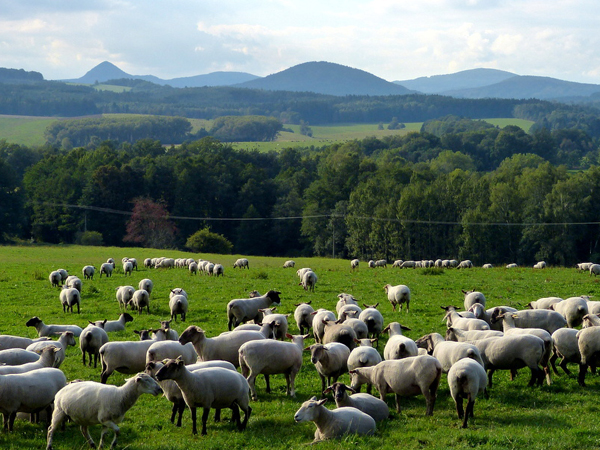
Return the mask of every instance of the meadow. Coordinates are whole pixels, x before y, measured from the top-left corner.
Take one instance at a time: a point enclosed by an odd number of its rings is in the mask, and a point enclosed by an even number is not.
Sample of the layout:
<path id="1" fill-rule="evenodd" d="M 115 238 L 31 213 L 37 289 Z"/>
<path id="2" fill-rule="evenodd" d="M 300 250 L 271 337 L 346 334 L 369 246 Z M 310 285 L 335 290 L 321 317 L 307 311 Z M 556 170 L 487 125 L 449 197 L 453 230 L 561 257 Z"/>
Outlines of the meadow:
<path id="1" fill-rule="evenodd" d="M 134 320 L 125 331 L 111 334 L 111 340 L 136 340 L 133 329 L 156 328 L 159 320 L 169 318 L 168 295 L 171 288 L 182 287 L 189 293 L 190 305 L 187 321 L 173 326 L 179 333 L 192 324 L 202 327 L 210 337 L 227 330 L 226 303 L 233 298 L 245 298 L 250 290 L 278 289 L 283 301 L 277 312 L 293 313 L 295 303 L 311 300 L 314 308 L 334 309 L 339 292 L 351 293 L 362 303 L 377 304 L 387 323 L 397 321 L 412 329 L 405 334 L 414 339 L 431 332 L 444 333 L 443 312 L 439 307 L 451 304 L 461 308 L 463 301 L 462 289 L 476 289 L 486 294 L 488 306 L 506 305 L 522 308 L 530 301 L 547 296 L 599 295 L 600 286 L 597 279 L 571 268 L 553 268 L 534 270 L 529 267 L 461 270 L 395 269 L 391 268 L 369 269 L 363 261 L 354 273 L 345 259 L 295 258 L 295 269 L 282 269 L 285 258 L 249 257 L 250 269 L 232 269 L 237 255 L 203 255 L 174 251 L 134 248 L 62 246 L 0 246 L 0 300 L 2 307 L 0 333 L 36 337 L 35 329 L 25 327 L 25 321 L 37 314 L 45 323 L 76 324 L 84 328 L 90 320 L 115 319 L 120 315 L 114 288 L 128 284 L 136 286 L 143 277 L 154 281 L 150 315 L 133 313 Z M 374 437 L 350 437 L 320 444 L 321 449 L 370 449 L 374 448 L 439 449 L 445 448 L 462 449 L 477 447 L 483 449 L 573 449 L 598 447 L 600 443 L 600 426 L 598 422 L 600 377 L 588 375 L 586 388 L 579 387 L 575 378 L 553 375 L 553 385 L 528 388 L 529 370 L 522 370 L 512 383 L 507 372 L 496 372 L 489 399 L 478 398 L 475 404 L 475 418 L 462 430 L 443 374 L 433 416 L 425 417 L 425 402 L 422 396 L 402 399 L 402 413 L 395 413 L 393 394 L 386 399 L 392 411 L 390 419 L 379 424 Z M 209 449 L 289 449 L 300 448 L 312 441 L 315 428 L 313 423 L 294 423 L 293 415 L 303 401 L 319 393 L 320 380 L 307 354 L 296 382 L 296 399 L 285 396 L 285 381 L 282 375 L 271 376 L 272 394 L 266 394 L 262 376 L 257 381 L 258 401 L 250 402 L 253 410 L 247 429 L 239 433 L 228 420 L 216 424 L 209 419 L 207 436 L 192 436 L 189 410 L 184 413 L 183 425 L 180 429 L 169 423 L 171 404 L 162 397 L 142 396 L 122 421 L 118 448 L 137 449 L 187 449 L 193 446 Z M 83 280 L 81 314 L 63 313 L 59 298 L 59 288 L 52 288 L 47 277 L 52 270 L 63 268 L 83 279 L 81 268 L 89 263 L 98 269 L 109 256 L 119 260 L 124 257 L 136 257 L 141 268 L 130 277 L 125 276 L 119 266 L 111 278 L 95 276 L 93 280 Z M 224 277 L 193 276 L 185 269 L 145 269 L 140 265 L 145 258 L 158 256 L 203 258 L 225 265 Z M 14 433 L 0 433 L 0 449 L 44 448 L 46 435 L 43 425 L 17 420 Z M 101 368 L 83 367 L 79 347 L 68 347 L 66 360 L 61 367 L 69 380 L 80 379 L 99 381 Z M 382 287 L 387 283 L 408 285 L 412 293 L 410 312 L 393 312 Z M 78 427 L 67 423 L 66 430 L 55 433 L 54 449 L 82 449 L 87 447 Z M 302 267 L 311 267 L 319 277 L 315 293 L 305 292 L 298 284 L 296 269 Z M 114 373 L 107 382 L 120 385 L 128 376 Z M 97 442 L 100 429 L 93 426 L 92 435 Z M 299 333 L 291 319 L 291 334 Z M 378 346 L 381 352 L 386 341 L 384 336 Z M 230 418 L 230 411 L 224 411 L 225 419 Z M 348 374 L 339 380 L 348 383 Z M 326 405 L 334 407 L 331 398 Z"/>

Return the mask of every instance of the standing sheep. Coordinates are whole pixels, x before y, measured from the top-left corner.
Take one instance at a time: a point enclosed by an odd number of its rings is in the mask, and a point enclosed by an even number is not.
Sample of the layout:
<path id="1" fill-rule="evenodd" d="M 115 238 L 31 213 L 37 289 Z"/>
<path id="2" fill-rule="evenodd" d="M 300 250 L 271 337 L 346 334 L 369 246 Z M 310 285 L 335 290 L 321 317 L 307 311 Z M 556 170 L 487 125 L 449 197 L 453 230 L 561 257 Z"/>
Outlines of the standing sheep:
<path id="1" fill-rule="evenodd" d="M 107 277 L 111 277 L 113 272 L 114 268 L 113 264 L 106 262 L 101 265 L 100 272 L 100 279 L 104 273 Z"/>
<path id="2" fill-rule="evenodd" d="M 315 366 L 322 382 L 321 392 L 325 391 L 326 387 L 337 381 L 340 375 L 347 372 L 347 362 L 350 352 L 346 345 L 335 342 L 324 345 L 320 344 L 314 344 L 304 350 L 311 352 L 311 361 Z"/>
<path id="3" fill-rule="evenodd" d="M 95 267 L 93 266 L 88 265 L 83 267 L 82 272 L 85 280 L 86 279 L 92 280 L 95 273 Z"/>
<path id="4" fill-rule="evenodd" d="M 244 268 L 249 269 L 249 263 L 248 259 L 244 258 L 239 258 L 241 259 L 237 259 L 233 265 L 233 268 L 240 268 L 240 269 Z"/>
<path id="5" fill-rule="evenodd" d="M 132 298 L 135 291 L 135 288 L 132 286 L 120 286 L 116 288 L 116 297 L 120 308 L 122 307 L 126 310 L 128 305 Z"/>
<path id="6" fill-rule="evenodd" d="M 149 293 L 144 289 L 137 289 L 134 293 L 129 303 L 131 307 L 137 309 L 139 316 L 146 307 L 148 314 L 150 314 L 150 310 L 149 306 L 150 302 Z"/>
<path id="7" fill-rule="evenodd" d="M 292 260 L 288 260 L 284 262 L 283 267 L 284 268 L 294 268 L 295 264 L 295 261 Z"/>
<path id="8" fill-rule="evenodd" d="M 303 286 L 304 290 L 309 290 L 313 292 L 314 294 L 315 287 L 317 280 L 317 275 L 312 271 L 308 271 L 303 274 L 301 282 L 298 284 Z"/>
<path id="9" fill-rule="evenodd" d="M 142 289 L 147 291 L 149 296 L 152 294 L 153 287 L 153 283 L 152 280 L 148 279 L 142 279 L 138 284 L 138 289 L 142 290 Z"/>
<path id="10" fill-rule="evenodd" d="M 415 341 L 402 335 L 402 330 L 406 330 L 410 331 L 410 328 L 403 326 L 397 322 L 392 322 L 383 330 L 384 332 L 389 331 L 389 338 L 384 348 L 384 360 L 390 360 L 399 359 L 418 355 L 418 349 Z"/>
<path id="11" fill-rule="evenodd" d="M 97 361 L 100 355 L 99 351 L 102 346 L 109 341 L 108 335 L 104 329 L 91 323 L 90 325 L 83 330 L 80 336 L 80 348 L 82 352 L 83 365 L 86 366 L 86 353 L 89 354 L 89 365 L 91 368 L 92 362 L 92 356 L 94 360 L 94 368 L 97 368 Z"/>
<path id="12" fill-rule="evenodd" d="M 393 286 L 388 284 L 383 287 L 392 306 L 395 313 L 396 309 L 396 306 L 399 305 L 399 310 L 402 311 L 402 305 L 406 302 L 406 311 L 409 312 L 410 296 L 410 290 L 406 285 L 401 285 Z"/>
<path id="13" fill-rule="evenodd" d="M 359 261 L 358 259 L 354 259 L 350 261 L 351 267 L 352 270 L 358 269 L 359 265 Z"/>
<path id="14" fill-rule="evenodd" d="M 227 305 L 228 327 L 230 331 L 242 323 L 252 320 L 257 321 L 261 316 L 259 310 L 265 308 L 275 305 L 279 306 L 281 303 L 279 291 L 270 290 L 263 296 L 246 299 L 235 299 L 230 301 Z"/>
<path id="15" fill-rule="evenodd" d="M 60 272 L 56 271 L 54 271 L 50 273 L 49 278 L 52 287 L 56 287 L 60 286 L 62 280 Z"/>
<path id="16" fill-rule="evenodd" d="M 61 303 L 63 308 L 63 313 L 68 311 L 73 312 L 73 306 L 77 305 L 79 315 L 80 311 L 80 304 L 81 300 L 80 293 L 77 289 L 73 288 L 63 287 L 59 295 Z"/>
<path id="17" fill-rule="evenodd" d="M 178 313 L 181 317 L 182 322 L 185 322 L 186 315 L 188 310 L 188 300 L 186 296 L 182 295 L 175 295 L 170 298 L 169 302 L 169 306 L 171 315 L 171 320 L 177 320 Z"/>
<path id="18" fill-rule="evenodd" d="M 462 428 L 467 428 L 468 417 L 473 417 L 473 412 L 475 400 L 478 394 L 484 393 L 487 386 L 487 378 L 484 368 L 477 362 L 468 358 L 457 361 L 451 368 L 448 374 L 448 382 L 451 394 L 454 401 L 459 419 L 463 419 Z M 463 398 L 467 398 L 467 407 L 465 412 L 463 408 Z"/>
<path id="19" fill-rule="evenodd" d="M 314 309 L 310 305 L 311 301 L 308 302 L 295 304 L 296 308 L 294 313 L 294 317 L 298 328 L 300 332 L 300 334 L 304 334 L 309 331 L 310 328 L 312 328 L 314 315 Z"/>

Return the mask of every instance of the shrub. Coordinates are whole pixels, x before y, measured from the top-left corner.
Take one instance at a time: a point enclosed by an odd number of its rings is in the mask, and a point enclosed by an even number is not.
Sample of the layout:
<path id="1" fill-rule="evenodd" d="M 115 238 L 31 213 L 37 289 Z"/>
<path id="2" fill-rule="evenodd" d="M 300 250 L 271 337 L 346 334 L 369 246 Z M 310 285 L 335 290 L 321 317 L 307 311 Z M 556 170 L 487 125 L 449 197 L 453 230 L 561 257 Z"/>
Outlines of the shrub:
<path id="1" fill-rule="evenodd" d="M 75 243 L 79 245 L 90 246 L 103 246 L 103 237 L 101 233 L 96 231 L 86 231 L 84 232 L 80 232 L 76 233 Z"/>
<path id="2" fill-rule="evenodd" d="M 207 227 L 200 230 L 190 236 L 187 240 L 185 246 L 192 251 L 197 252 L 225 254 L 231 254 L 234 245 L 226 238 L 222 235 L 209 231 L 211 230 Z"/>

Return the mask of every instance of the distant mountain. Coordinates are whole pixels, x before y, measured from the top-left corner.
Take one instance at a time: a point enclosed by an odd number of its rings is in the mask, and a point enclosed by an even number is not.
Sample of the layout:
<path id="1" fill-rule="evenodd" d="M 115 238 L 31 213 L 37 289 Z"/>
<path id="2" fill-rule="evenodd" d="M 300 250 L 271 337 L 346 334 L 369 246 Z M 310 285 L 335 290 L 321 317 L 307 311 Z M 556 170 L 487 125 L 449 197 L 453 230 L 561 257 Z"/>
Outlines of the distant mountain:
<path id="1" fill-rule="evenodd" d="M 408 89 L 390 82 L 364 71 L 329 62 L 307 62 L 268 76 L 236 85 L 238 87 L 276 91 L 274 90 L 301 92 L 311 92 L 338 96 L 355 95 L 403 95 L 413 93 Z"/>
<path id="2" fill-rule="evenodd" d="M 127 78 L 128 79 L 139 79 L 161 85 L 167 85 L 178 88 L 185 87 L 226 86 L 246 82 L 258 78 L 257 76 L 247 73 L 241 72 L 215 72 L 208 74 L 186 77 L 181 77 L 167 80 L 151 75 L 132 75 L 125 72 L 110 62 L 106 61 L 97 65 L 80 78 L 67 80 L 61 80 L 63 81 L 86 84 L 102 83 L 110 80 Z"/>
<path id="3" fill-rule="evenodd" d="M 26 83 L 39 82 L 44 80 L 44 79 L 41 73 L 32 71 L 26 71 L 22 69 L 18 69 L 0 68 L 0 83 Z"/>
<path id="4" fill-rule="evenodd" d="M 548 77 L 528 76 L 516 76 L 488 86 L 469 89 L 455 90 L 446 91 L 443 95 L 449 95 L 454 97 L 469 98 L 483 98 L 524 99 L 535 98 L 543 100 L 549 100 L 558 99 L 566 97 L 586 97 L 596 93 L 600 92 L 600 85 L 571 82 Z"/>
<path id="5" fill-rule="evenodd" d="M 393 82 L 407 88 L 428 94 L 438 94 L 450 91 L 482 87 L 498 83 L 512 77 L 517 75 L 510 72 L 494 69 L 478 68 L 450 74 L 421 77 L 415 79 Z"/>

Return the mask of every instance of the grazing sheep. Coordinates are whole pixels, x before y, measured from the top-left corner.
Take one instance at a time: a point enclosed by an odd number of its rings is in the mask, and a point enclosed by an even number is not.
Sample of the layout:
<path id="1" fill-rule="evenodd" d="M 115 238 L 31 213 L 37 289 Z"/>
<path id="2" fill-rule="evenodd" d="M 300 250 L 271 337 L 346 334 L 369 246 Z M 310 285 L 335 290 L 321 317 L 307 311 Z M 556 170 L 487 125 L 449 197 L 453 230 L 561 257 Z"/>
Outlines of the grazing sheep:
<path id="1" fill-rule="evenodd" d="M 77 289 L 73 288 L 63 287 L 59 295 L 61 303 L 63 308 L 63 312 L 66 312 L 70 310 L 71 313 L 73 313 L 73 306 L 77 305 L 79 315 L 80 311 L 80 304 L 81 300 L 80 293 Z"/>
<path id="2" fill-rule="evenodd" d="M 0 350 L 4 350 L 14 348 L 19 348 L 24 349 L 28 346 L 35 342 L 42 341 L 47 341 L 51 339 L 46 336 L 34 339 L 19 336 L 7 335 L 0 335 Z"/>
<path id="3" fill-rule="evenodd" d="M 559 313 L 555 311 L 543 309 L 535 309 L 531 310 L 521 310 L 514 312 L 515 325 L 520 328 L 543 328 L 551 334 L 558 329 L 567 326 L 567 320 Z M 500 315 L 508 311 L 503 307 L 494 307 L 492 314 L 492 320 L 499 315 Z"/>
<path id="4" fill-rule="evenodd" d="M 150 300 L 149 293 L 144 289 L 137 289 L 134 293 L 129 303 L 133 309 L 137 309 L 139 316 L 146 307 L 148 314 L 150 314 L 150 307 L 149 309 Z"/>
<path id="5" fill-rule="evenodd" d="M 325 440 L 341 437 L 348 434 L 371 435 L 375 433 L 376 429 L 376 424 L 374 419 L 370 416 L 353 407 L 346 407 L 330 410 L 322 406 L 328 399 L 317 400 L 316 396 L 303 403 L 294 416 L 294 420 L 297 422 L 313 421 L 317 428 L 315 432 L 313 444 Z"/>
<path id="6" fill-rule="evenodd" d="M 56 356 L 55 361 L 55 366 L 57 369 L 61 365 L 65 358 L 67 346 L 75 346 L 76 342 L 73 333 L 70 331 L 65 331 L 60 334 L 59 340 L 55 341 L 46 341 L 36 342 L 27 347 L 26 350 L 38 353 L 43 349 L 47 347 L 55 347 L 60 349 Z"/>
<path id="7" fill-rule="evenodd" d="M 62 280 L 60 272 L 56 271 L 54 271 L 49 274 L 49 281 L 51 282 L 51 286 L 53 287 L 57 287 L 61 285 Z"/>
<path id="8" fill-rule="evenodd" d="M 194 261 L 193 261 L 189 264 L 188 269 L 191 275 L 197 275 L 198 273 L 198 264 Z"/>
<path id="9" fill-rule="evenodd" d="M 95 267 L 93 266 L 88 265 L 83 267 L 82 272 L 85 280 L 86 279 L 92 280 L 95 273 Z"/>
<path id="10" fill-rule="evenodd" d="M 243 376 L 247 379 L 250 389 L 252 399 L 257 401 L 257 396 L 255 382 L 257 375 L 262 374 L 265 376 L 266 386 L 266 392 L 271 393 L 269 376 L 273 374 L 285 374 L 287 386 L 286 394 L 295 398 L 295 378 L 301 368 L 303 360 L 302 353 L 304 346 L 304 341 L 310 335 L 299 335 L 293 336 L 288 334 L 285 336 L 293 342 L 281 342 L 268 339 L 251 341 L 244 344 L 239 348 L 239 363 Z"/>
<path id="11" fill-rule="evenodd" d="M 337 381 L 340 375 L 347 372 L 347 362 L 350 352 L 347 346 L 338 342 L 333 342 L 325 345 L 321 344 L 313 344 L 304 350 L 311 352 L 311 361 L 315 366 L 322 382 L 321 392 L 325 391 L 326 387 Z"/>
<path id="12" fill-rule="evenodd" d="M 484 320 L 473 318 L 466 318 L 461 316 L 456 310 L 455 306 L 448 306 L 446 307 L 440 307 L 446 311 L 445 317 L 441 320 L 446 320 L 448 326 L 456 329 L 469 330 L 489 330 L 490 326 Z"/>
<path id="13" fill-rule="evenodd" d="M 237 259 L 233 265 L 233 268 L 244 268 L 249 269 L 249 263 L 248 259 L 244 258 L 239 258 L 241 259 Z"/>
<path id="14" fill-rule="evenodd" d="M 438 359 L 442 367 L 442 372 L 447 373 L 456 362 L 464 358 L 469 358 L 480 364 L 483 369 L 484 364 L 479 351 L 476 346 L 465 342 L 445 341 L 443 336 L 438 333 L 430 333 L 417 340 L 416 343 L 419 348 L 425 348 L 428 354 Z"/>
<path id="15" fill-rule="evenodd" d="M 261 314 L 259 310 L 275 305 L 279 306 L 281 303 L 280 292 L 272 290 L 270 290 L 263 296 L 246 299 L 235 299 L 230 301 L 227 305 L 228 327 L 230 331 L 242 323 L 252 320 L 256 322 L 260 320 Z"/>
<path id="16" fill-rule="evenodd" d="M 320 309 L 312 313 L 314 317 L 313 318 L 313 333 L 316 343 L 321 343 L 322 341 L 325 330 L 325 324 L 324 320 L 328 320 L 335 321 L 336 319 L 335 315 L 331 311 L 321 308 Z"/>
<path id="17" fill-rule="evenodd" d="M 215 264 L 212 270 L 212 275 L 217 276 L 224 276 L 224 269 L 223 265 L 219 264 Z"/>
<path id="18" fill-rule="evenodd" d="M 309 272 L 307 271 L 312 271 L 312 269 L 307 267 L 299 269 L 298 269 L 296 273 L 300 280 L 302 280 L 304 273 Z"/>
<path id="19" fill-rule="evenodd" d="M 49 347 L 43 348 L 39 354 L 39 359 L 35 361 L 17 365 L 12 365 L 6 364 L 0 365 L 0 375 L 16 374 L 30 372 L 30 371 L 48 367 L 55 367 L 56 355 L 60 350 L 58 347 Z"/>
<path id="20" fill-rule="evenodd" d="M 374 260 L 369 260 L 368 263 L 368 267 L 370 268 L 374 268 L 376 267 L 375 262 Z"/>
<path id="21" fill-rule="evenodd" d="M 368 394 L 357 393 L 354 389 L 342 383 L 336 382 L 327 388 L 324 393 L 333 393 L 333 395 L 337 408 L 348 407 L 353 407 L 369 415 L 377 422 L 389 418 L 389 409 L 386 403 L 380 399 Z M 352 393 L 352 395 L 348 395 L 347 391 Z"/>
<path id="22" fill-rule="evenodd" d="M 114 269 L 114 265 L 112 263 L 106 262 L 101 265 L 100 272 L 100 279 L 104 273 L 107 277 L 111 277 Z"/>
<path id="23" fill-rule="evenodd" d="M 504 266 L 508 269 L 516 268 L 519 266 L 515 263 L 511 263 Z"/>
<path id="24" fill-rule="evenodd" d="M 393 263 L 392 267 L 397 268 L 401 268 L 402 265 L 404 261 L 402 260 L 395 260 Z"/>
<path id="25" fill-rule="evenodd" d="M 116 297 L 120 308 L 127 309 L 129 303 L 133 297 L 135 290 L 134 286 L 120 286 L 116 288 Z"/>
<path id="26" fill-rule="evenodd" d="M 383 259 L 379 260 L 376 260 L 375 263 L 375 267 L 382 267 L 386 268 L 387 266 L 387 260 Z"/>
<path id="27" fill-rule="evenodd" d="M 145 373 L 140 373 L 128 379 L 124 385 L 119 387 L 110 385 L 105 385 L 91 381 L 82 381 L 71 383 L 63 388 L 56 396 L 54 411 L 52 415 L 52 422 L 47 434 L 47 450 L 52 450 L 53 434 L 65 419 L 69 418 L 73 422 L 80 425 L 82 433 L 90 446 L 94 448 L 95 444 L 89 433 L 89 426 L 97 424 L 103 424 L 99 446 L 103 446 L 104 439 L 109 430 L 113 430 L 114 437 L 111 443 L 111 448 L 115 447 L 120 430 L 117 424 L 123 420 L 125 414 L 135 403 L 140 396 L 146 393 L 156 396 L 162 393 L 162 389 L 154 379 Z"/>
<path id="28" fill-rule="evenodd" d="M 475 400 L 478 394 L 485 392 L 487 385 L 487 379 L 485 369 L 477 362 L 467 358 L 458 361 L 451 367 L 448 373 L 448 383 L 451 395 L 455 403 L 457 412 L 459 419 L 463 419 L 462 428 L 467 428 L 468 417 L 473 417 L 473 412 Z M 463 408 L 463 398 L 467 398 L 467 405 L 465 412 Z"/>
<path id="29" fill-rule="evenodd" d="M 544 261 L 540 261 L 533 265 L 533 269 L 545 269 L 546 267 L 546 262 Z"/>
<path id="30" fill-rule="evenodd" d="M 561 359 L 560 366 L 566 374 L 570 376 L 572 374 L 569 370 L 567 366 L 568 363 L 575 363 L 579 365 L 581 364 L 581 354 L 579 350 L 577 335 L 579 330 L 568 328 L 562 328 L 555 331 L 552 335 L 554 349 L 554 353 L 550 359 L 550 363 L 556 375 L 558 375 L 558 371 L 555 364 L 556 360 L 560 357 Z"/>
<path id="31" fill-rule="evenodd" d="M 561 314 L 566 319 L 568 328 L 573 328 L 580 325 L 584 316 L 588 314 L 588 310 L 587 301 L 581 297 L 571 297 L 560 302 L 556 303 L 551 306 L 551 309 Z"/>
<path id="32" fill-rule="evenodd" d="M 238 372 L 218 367 L 207 368 L 192 372 L 187 369 L 182 358 L 164 360 L 164 366 L 156 372 L 156 379 L 160 381 L 170 379 L 174 380 L 181 391 L 185 401 L 191 412 L 192 420 L 192 433 L 197 435 L 196 412 L 197 407 L 203 407 L 202 422 L 202 436 L 207 434 L 206 425 L 209 412 L 211 408 L 219 409 L 226 408 L 231 408 L 233 412 L 232 418 L 236 421 L 239 430 L 245 429 L 252 410 L 249 404 L 249 386 L 247 380 Z M 239 408 L 244 411 L 244 422 L 240 420 Z"/>
<path id="33" fill-rule="evenodd" d="M 493 267 L 493 265 L 489 263 L 485 263 L 487 264 L 483 264 L 482 268 L 487 269 L 492 269 Z"/>
<path id="34" fill-rule="evenodd" d="M 364 322 L 367 326 L 368 331 L 368 335 L 373 338 L 378 339 L 384 327 L 384 319 L 382 314 L 376 309 L 379 303 L 373 305 L 362 304 L 365 308 L 360 314 L 358 318 Z"/>
<path id="35" fill-rule="evenodd" d="M 153 267 L 153 263 L 151 258 L 145 258 L 143 263 L 145 268 L 151 268 Z"/>
<path id="36" fill-rule="evenodd" d="M 52 368 L 43 368 L 24 373 L 4 375 L 0 376 L 0 411 L 4 417 L 4 429 L 8 431 L 14 431 L 14 422 L 17 412 L 33 413 L 37 413 L 43 410 L 49 415 L 56 395 L 66 384 L 66 377 L 60 369 Z"/>
<path id="37" fill-rule="evenodd" d="M 424 395 L 426 400 L 426 415 L 432 415 L 442 372 L 442 367 L 437 359 L 428 355 L 420 355 L 397 360 L 383 361 L 375 366 L 354 369 L 351 373 L 351 387 L 357 391 L 363 383 L 373 384 L 380 393 L 380 398 L 383 402 L 387 393 L 395 393 L 397 413 L 401 411 L 400 404 L 400 397 L 407 396 Z"/>
<path id="38" fill-rule="evenodd" d="M 0 350 L 0 367 L 5 364 L 8 365 L 20 365 L 24 364 L 38 361 L 40 359 L 40 355 L 38 353 L 24 349 L 18 348 L 11 348 L 13 349 Z"/>
<path id="39" fill-rule="evenodd" d="M 295 261 L 292 260 L 288 260 L 284 262 L 283 267 L 284 268 L 294 268 L 295 264 Z"/>
<path id="40" fill-rule="evenodd" d="M 588 269 L 591 277 L 592 275 L 597 276 L 599 273 L 600 275 L 600 264 L 591 264 Z"/>
<path id="41" fill-rule="evenodd" d="M 308 332 L 311 327 L 312 329 L 314 314 L 313 316 L 314 309 L 310 305 L 311 301 L 307 302 L 295 304 L 296 308 L 294 312 L 294 317 L 298 328 L 300 332 L 300 334 L 304 334 Z"/>
<path id="42" fill-rule="evenodd" d="M 153 288 L 153 284 L 152 280 L 148 279 L 142 279 L 138 284 L 138 289 L 141 290 L 145 290 L 149 293 L 147 294 L 151 296 Z"/>
<path id="43" fill-rule="evenodd" d="M 351 268 L 352 270 L 357 269 L 358 269 L 359 265 L 359 261 L 358 259 L 354 259 L 350 261 Z"/>
<path id="44" fill-rule="evenodd" d="M 472 268 L 473 266 L 472 262 L 469 260 L 462 260 L 456 267 L 457 269 Z"/>
<path id="45" fill-rule="evenodd" d="M 402 331 L 410 331 L 410 328 L 403 326 L 397 322 L 391 322 L 382 332 L 389 332 L 389 338 L 384 348 L 384 359 L 386 360 L 399 359 L 418 355 L 418 350 L 416 344 L 413 340 L 405 336 L 403 336 Z"/>
<path id="46" fill-rule="evenodd" d="M 406 311 L 409 312 L 410 294 L 410 290 L 406 285 L 401 285 L 393 286 L 388 284 L 383 287 L 392 306 L 395 313 L 396 309 L 396 306 L 399 305 L 399 310 L 402 311 L 402 305 L 406 302 Z"/>
<path id="47" fill-rule="evenodd" d="M 302 281 L 298 284 L 303 286 L 304 290 L 309 290 L 313 292 L 314 292 L 316 283 L 318 279 L 316 274 L 312 271 L 308 271 L 303 274 Z"/>
<path id="48" fill-rule="evenodd" d="M 563 299 L 558 297 L 545 297 L 531 302 L 527 305 L 529 309 L 552 309 L 552 305 L 563 301 Z"/>
<path id="49" fill-rule="evenodd" d="M 124 274 L 126 277 L 127 275 L 131 276 L 133 269 L 133 263 L 128 260 L 122 263 L 124 264 L 122 266 Z"/>
<path id="50" fill-rule="evenodd" d="M 108 335 L 104 329 L 98 326 L 91 324 L 82 331 L 80 338 L 80 348 L 82 352 L 83 365 L 86 366 L 86 353 L 89 354 L 89 366 L 92 366 L 92 356 L 94 360 L 94 368 L 97 368 L 97 361 L 100 355 L 99 351 L 102 346 L 109 341 Z"/>
<path id="51" fill-rule="evenodd" d="M 161 361 L 165 359 L 174 359 L 181 356 L 186 365 L 197 363 L 198 356 L 192 344 L 188 343 L 184 345 L 177 341 L 167 340 L 154 342 L 149 348 L 146 353 L 146 364 L 153 361 Z"/>
<path id="52" fill-rule="evenodd" d="M 127 313 L 121 313 L 118 320 L 113 320 L 109 321 L 105 319 L 104 321 L 100 320 L 101 321 L 95 321 L 94 325 L 101 327 L 106 333 L 120 331 L 124 330 L 126 323 L 133 321 L 133 317 Z"/>
<path id="53" fill-rule="evenodd" d="M 486 303 L 486 299 L 483 293 L 476 291 L 472 291 L 474 290 L 469 291 L 461 290 L 464 295 L 464 309 L 469 310 L 475 303 L 479 303 L 485 307 Z"/>
<path id="54" fill-rule="evenodd" d="M 36 328 L 39 337 L 46 336 L 51 336 L 62 333 L 64 331 L 71 331 L 75 337 L 79 337 L 82 331 L 82 328 L 76 325 L 46 325 L 39 317 L 35 316 L 26 322 L 26 326 L 32 326 Z"/>

